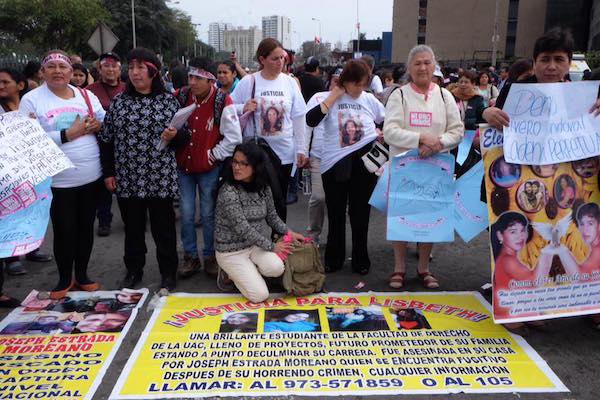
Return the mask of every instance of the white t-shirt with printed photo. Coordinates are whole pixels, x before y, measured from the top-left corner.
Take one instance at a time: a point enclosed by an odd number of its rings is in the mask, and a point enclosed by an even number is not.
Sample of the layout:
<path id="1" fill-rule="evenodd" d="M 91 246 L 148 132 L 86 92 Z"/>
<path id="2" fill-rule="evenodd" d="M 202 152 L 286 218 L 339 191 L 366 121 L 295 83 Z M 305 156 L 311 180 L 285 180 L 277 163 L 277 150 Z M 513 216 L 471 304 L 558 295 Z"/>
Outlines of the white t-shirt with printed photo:
<path id="1" fill-rule="evenodd" d="M 93 182 L 102 176 L 100 161 L 100 153 L 96 135 L 88 134 L 66 143 L 61 143 L 60 131 L 71 127 L 78 115 L 82 120 L 88 116 L 88 107 L 84 98 L 76 87 L 69 85 L 74 94 L 72 98 L 64 99 L 57 96 L 45 84 L 27 93 L 22 99 L 18 110 L 26 115 L 34 115 L 42 127 L 51 138 L 69 158 L 75 167 L 63 171 L 53 177 L 52 187 L 59 188 L 68 188 L 80 186 Z M 95 118 L 100 122 L 104 121 L 105 112 L 98 99 L 91 91 L 87 91 Z"/>
<path id="2" fill-rule="evenodd" d="M 385 115 L 385 110 L 382 104 L 371 93 L 363 92 L 359 98 L 355 99 L 347 94 L 342 95 L 330 108 L 329 112 L 321 123 L 324 127 L 323 147 L 321 161 L 321 173 L 325 172 L 343 158 L 376 139 L 377 135 L 375 124 L 383 123 Z"/>
<path id="3" fill-rule="evenodd" d="M 254 127 L 249 123 L 250 129 L 246 128 L 243 135 L 248 136 L 256 134 L 266 140 L 274 151 L 280 158 L 283 165 L 294 163 L 296 152 L 304 152 L 304 135 L 294 135 L 293 120 L 306 114 L 306 105 L 296 81 L 291 77 L 282 73 L 274 80 L 268 80 L 263 78 L 260 72 L 242 78 L 231 95 L 233 101 L 238 107 L 246 103 L 252 97 L 252 87 L 254 83 L 254 98 L 257 103 L 257 109 L 254 113 Z M 298 148 L 299 143 L 303 144 Z"/>

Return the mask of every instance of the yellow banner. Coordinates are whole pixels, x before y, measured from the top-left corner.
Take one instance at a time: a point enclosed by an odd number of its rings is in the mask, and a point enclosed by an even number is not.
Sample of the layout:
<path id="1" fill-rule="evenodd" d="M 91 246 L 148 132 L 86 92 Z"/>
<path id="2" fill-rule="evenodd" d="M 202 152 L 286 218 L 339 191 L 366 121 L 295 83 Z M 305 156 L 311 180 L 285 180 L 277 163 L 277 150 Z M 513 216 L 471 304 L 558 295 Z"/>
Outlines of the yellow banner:
<path id="1" fill-rule="evenodd" d="M 512 335 L 502 327 L 493 323 L 489 306 L 477 292 L 449 293 L 332 293 L 301 297 L 274 298 L 256 305 L 239 296 L 180 294 L 163 298 L 161 306 L 156 309 L 111 395 L 110 399 L 135 399 L 220 396 L 339 395 L 398 394 L 406 393 L 507 392 L 523 391 L 538 392 L 568 391 L 547 365 L 522 338 Z"/>
<path id="2" fill-rule="evenodd" d="M 0 399 L 91 399 L 137 312 L 147 295 L 147 288 L 135 291 L 124 289 L 123 291 L 81 292 L 71 292 L 67 298 L 59 301 L 38 300 L 36 291 L 32 292 L 23 303 L 24 307 L 17 308 L 0 323 Z"/>

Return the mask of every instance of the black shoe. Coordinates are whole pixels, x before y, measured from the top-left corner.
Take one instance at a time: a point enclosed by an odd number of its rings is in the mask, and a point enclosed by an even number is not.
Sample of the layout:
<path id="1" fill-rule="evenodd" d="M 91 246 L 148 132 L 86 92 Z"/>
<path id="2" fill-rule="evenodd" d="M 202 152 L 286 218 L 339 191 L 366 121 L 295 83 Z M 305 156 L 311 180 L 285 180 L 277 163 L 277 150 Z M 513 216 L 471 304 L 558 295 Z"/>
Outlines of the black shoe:
<path id="1" fill-rule="evenodd" d="M 21 304 L 22 303 L 18 300 L 11 297 L 7 296 L 7 298 L 3 300 L 0 300 L 0 308 L 15 308 L 20 306 Z"/>
<path id="2" fill-rule="evenodd" d="M 174 291 L 176 287 L 176 282 L 174 277 L 168 276 L 163 276 L 161 280 L 161 282 L 160 287 L 166 289 L 170 292 Z"/>
<path id="3" fill-rule="evenodd" d="M 97 233 L 98 236 L 101 237 L 105 237 L 109 236 L 111 232 L 111 228 L 110 225 L 106 225 L 108 226 L 98 226 Z"/>
<path id="4" fill-rule="evenodd" d="M 140 283 L 143 275 L 140 273 L 132 273 L 128 272 L 122 282 L 121 285 L 122 288 L 127 288 L 134 289 L 136 285 Z"/>
<path id="5" fill-rule="evenodd" d="M 38 249 L 31 252 L 26 255 L 26 259 L 29 261 L 36 262 L 49 262 L 53 260 L 53 258 L 51 255 L 42 252 Z"/>
<path id="6" fill-rule="evenodd" d="M 370 267 L 368 266 L 353 266 L 352 269 L 353 272 L 362 275 L 366 275 L 369 273 Z"/>

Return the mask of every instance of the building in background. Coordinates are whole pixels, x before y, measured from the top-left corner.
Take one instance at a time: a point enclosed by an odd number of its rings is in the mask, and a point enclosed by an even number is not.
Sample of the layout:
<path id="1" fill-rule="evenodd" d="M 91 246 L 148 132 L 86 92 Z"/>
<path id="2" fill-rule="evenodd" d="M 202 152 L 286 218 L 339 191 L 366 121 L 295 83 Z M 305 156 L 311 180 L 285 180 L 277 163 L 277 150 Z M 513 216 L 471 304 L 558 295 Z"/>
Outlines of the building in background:
<path id="1" fill-rule="evenodd" d="M 590 14 L 590 28 L 588 44 L 588 50 L 596 50 L 600 49 L 600 0 L 594 0 L 591 7 Z"/>
<path id="2" fill-rule="evenodd" d="M 235 51 L 240 64 L 245 67 L 254 67 L 255 65 L 254 57 L 259 44 L 263 37 L 262 31 L 257 26 L 251 26 L 253 27 L 245 28 L 239 27 L 229 30 L 224 31 L 224 51 Z"/>
<path id="3" fill-rule="evenodd" d="M 360 39 L 360 46 L 357 47 L 357 40 L 350 40 L 349 47 L 353 53 L 358 51 L 363 55 L 369 55 L 373 57 L 376 64 L 389 64 L 392 59 L 392 32 L 382 32 L 382 39 Z"/>
<path id="4" fill-rule="evenodd" d="M 225 51 L 224 42 L 224 33 L 225 31 L 233 29 L 233 25 L 229 23 L 218 22 L 214 22 L 209 24 L 208 39 L 208 44 L 214 48 L 216 52 Z"/>
<path id="5" fill-rule="evenodd" d="M 281 42 L 284 48 L 291 49 L 292 45 L 291 38 L 292 32 L 291 19 L 284 16 L 273 15 L 271 16 L 262 17 L 262 26 L 263 38 L 274 38 Z"/>

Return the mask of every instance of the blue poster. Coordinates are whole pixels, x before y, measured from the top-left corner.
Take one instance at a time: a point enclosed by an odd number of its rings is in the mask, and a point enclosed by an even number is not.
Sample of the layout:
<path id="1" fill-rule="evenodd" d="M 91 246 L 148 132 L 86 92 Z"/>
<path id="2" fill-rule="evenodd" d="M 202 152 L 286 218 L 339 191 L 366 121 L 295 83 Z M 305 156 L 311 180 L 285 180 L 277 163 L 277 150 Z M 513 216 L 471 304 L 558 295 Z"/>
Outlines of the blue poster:
<path id="1" fill-rule="evenodd" d="M 413 150 L 400 157 L 394 157 L 391 162 L 388 212 L 387 223 L 387 240 L 419 242 L 452 242 L 454 238 L 454 204 L 453 200 L 454 192 L 454 157 L 449 154 L 437 154 L 428 158 L 419 158 L 417 150 Z"/>
<path id="2" fill-rule="evenodd" d="M 37 249 L 42 243 L 48 226 L 50 205 L 52 198 L 52 193 L 50 187 L 52 179 L 48 178 L 35 186 L 28 182 L 23 183 L 12 189 L 12 193 L 4 197 L 0 203 L 0 258 L 22 255 Z"/>
<path id="3" fill-rule="evenodd" d="M 476 132 L 475 130 L 465 130 L 463 139 L 459 145 L 457 155 L 456 161 L 461 167 L 467 158 L 471 148 Z"/>
<path id="4" fill-rule="evenodd" d="M 463 240 L 467 243 L 488 227 L 488 214 L 487 205 L 480 200 L 481 183 L 484 175 L 483 161 L 480 161 L 456 181 L 456 186 L 454 198 L 455 207 L 454 218 L 455 230 Z"/>
<path id="5" fill-rule="evenodd" d="M 368 203 L 375 208 L 383 213 L 387 212 L 388 197 L 389 175 L 389 163 L 385 163 L 383 167 L 383 173 L 379 178 L 374 190 Z"/>

